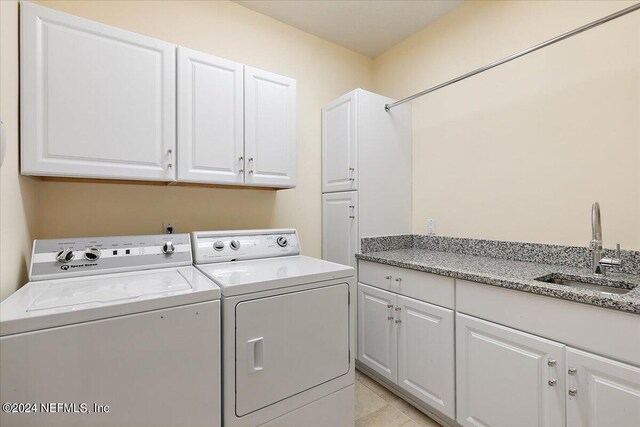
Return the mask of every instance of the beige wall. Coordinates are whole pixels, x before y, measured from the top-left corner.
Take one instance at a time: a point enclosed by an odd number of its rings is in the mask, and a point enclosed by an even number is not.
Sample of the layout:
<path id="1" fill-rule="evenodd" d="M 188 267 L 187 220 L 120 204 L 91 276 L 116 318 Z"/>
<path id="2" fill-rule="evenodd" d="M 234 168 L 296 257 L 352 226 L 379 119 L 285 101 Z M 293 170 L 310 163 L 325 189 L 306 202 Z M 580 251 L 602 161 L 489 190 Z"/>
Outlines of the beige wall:
<path id="1" fill-rule="evenodd" d="M 147 35 L 296 78 L 297 88 L 298 185 L 296 189 L 276 191 L 197 188 L 133 185 L 44 182 L 21 177 L 22 187 L 18 183 L 16 140 L 17 88 L 17 52 L 12 52 L 6 70 L 13 80 L 7 84 L 12 88 L 3 98 L 11 107 L 11 117 L 2 116 L 12 127 L 14 146 L 2 170 L 2 298 L 25 282 L 25 257 L 10 254 L 4 248 L 15 243 L 24 251 L 31 245 L 30 237 L 47 238 L 51 237 L 159 233 L 163 223 L 174 222 L 179 232 L 207 229 L 294 227 L 300 232 L 304 254 L 321 256 L 320 109 L 330 100 L 357 87 L 371 88 L 372 66 L 371 59 L 230 2 L 188 2 L 42 1 L 42 5 Z M 3 3 L 2 40 L 14 50 L 17 40 L 16 3 Z M 37 208 L 19 201 L 22 188 L 22 197 L 40 194 Z M 26 228 L 25 210 L 37 216 L 37 222 Z M 5 83 L 5 62 L 3 53 L 3 90 Z"/>
<path id="2" fill-rule="evenodd" d="M 442 235 L 565 244 L 587 246 L 590 239 L 590 206 L 595 199 L 601 202 L 605 245 L 612 247 L 619 241 L 624 248 L 640 250 L 640 13 L 636 12 L 528 56 L 428 95 L 413 102 L 413 232 L 425 233 L 427 217 L 437 219 L 437 232 Z M 531 1 L 494 2 L 467 2 L 428 27 L 376 58 L 374 64 L 375 89 L 380 93 L 397 98 L 415 93 L 635 3 L 612 1 Z"/>
<path id="3" fill-rule="evenodd" d="M 36 207 L 38 190 L 36 179 L 25 177 L 21 177 L 18 172 L 18 117 L 19 113 L 18 96 L 18 12 L 17 3 L 0 1 L 0 117 L 5 124 L 5 132 L 7 147 L 5 160 L 0 170 L 0 301 L 11 293 L 26 280 L 32 239 L 37 234 Z"/>

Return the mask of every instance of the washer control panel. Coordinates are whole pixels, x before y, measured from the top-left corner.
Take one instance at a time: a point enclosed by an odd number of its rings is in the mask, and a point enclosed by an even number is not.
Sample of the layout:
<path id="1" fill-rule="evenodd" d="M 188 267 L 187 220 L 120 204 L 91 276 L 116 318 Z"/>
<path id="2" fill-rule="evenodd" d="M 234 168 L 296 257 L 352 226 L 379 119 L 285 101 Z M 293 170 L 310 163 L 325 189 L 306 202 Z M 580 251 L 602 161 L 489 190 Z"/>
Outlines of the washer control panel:
<path id="1" fill-rule="evenodd" d="M 300 247 L 296 229 L 284 229 L 282 230 L 261 230 L 194 232 L 191 237 L 195 264 L 201 264 L 263 258 L 296 255 L 300 255 Z"/>
<path id="2" fill-rule="evenodd" d="M 35 240 L 31 262 L 30 275 L 30 280 L 39 280 L 128 271 L 177 266 L 190 265 L 192 261 L 190 238 L 190 234 L 165 234 L 161 235 L 146 235 L 106 237 Z"/>

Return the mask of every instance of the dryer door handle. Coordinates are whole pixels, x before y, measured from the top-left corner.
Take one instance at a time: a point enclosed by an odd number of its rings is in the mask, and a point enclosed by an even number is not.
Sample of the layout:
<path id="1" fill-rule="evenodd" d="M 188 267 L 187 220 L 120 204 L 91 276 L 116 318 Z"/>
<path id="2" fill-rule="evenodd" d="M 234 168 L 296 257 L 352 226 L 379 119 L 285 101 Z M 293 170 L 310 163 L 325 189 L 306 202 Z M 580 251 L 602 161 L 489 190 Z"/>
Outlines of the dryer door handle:
<path id="1" fill-rule="evenodd" d="M 252 339 L 247 342 L 248 362 L 248 373 L 254 373 L 263 370 L 264 366 L 264 338 L 262 337 Z"/>

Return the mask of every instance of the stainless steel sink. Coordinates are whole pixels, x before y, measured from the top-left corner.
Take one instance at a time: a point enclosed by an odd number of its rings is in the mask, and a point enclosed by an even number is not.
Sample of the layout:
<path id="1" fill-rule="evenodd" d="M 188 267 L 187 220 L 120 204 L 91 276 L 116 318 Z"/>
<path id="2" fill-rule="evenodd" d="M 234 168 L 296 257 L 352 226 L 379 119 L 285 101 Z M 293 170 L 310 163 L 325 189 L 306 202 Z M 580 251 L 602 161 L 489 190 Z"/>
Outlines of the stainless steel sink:
<path id="1" fill-rule="evenodd" d="M 534 279 L 543 282 L 567 286 L 575 288 L 584 289 L 595 291 L 605 294 L 620 295 L 625 294 L 634 289 L 636 285 L 622 281 L 607 279 L 598 279 L 603 283 L 596 283 L 589 281 L 589 278 L 579 278 L 558 274 L 552 274 Z"/>

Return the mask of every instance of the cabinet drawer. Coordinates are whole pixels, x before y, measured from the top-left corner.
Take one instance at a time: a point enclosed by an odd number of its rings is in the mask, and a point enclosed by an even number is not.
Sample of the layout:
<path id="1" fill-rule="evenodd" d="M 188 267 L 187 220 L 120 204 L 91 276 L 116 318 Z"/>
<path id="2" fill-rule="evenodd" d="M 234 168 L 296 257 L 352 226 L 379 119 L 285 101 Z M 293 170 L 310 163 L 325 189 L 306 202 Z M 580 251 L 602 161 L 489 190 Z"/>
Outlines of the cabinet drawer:
<path id="1" fill-rule="evenodd" d="M 365 261 L 359 261 L 358 281 L 406 296 L 448 308 L 454 308 L 454 280 L 453 278 L 397 267 Z"/>

